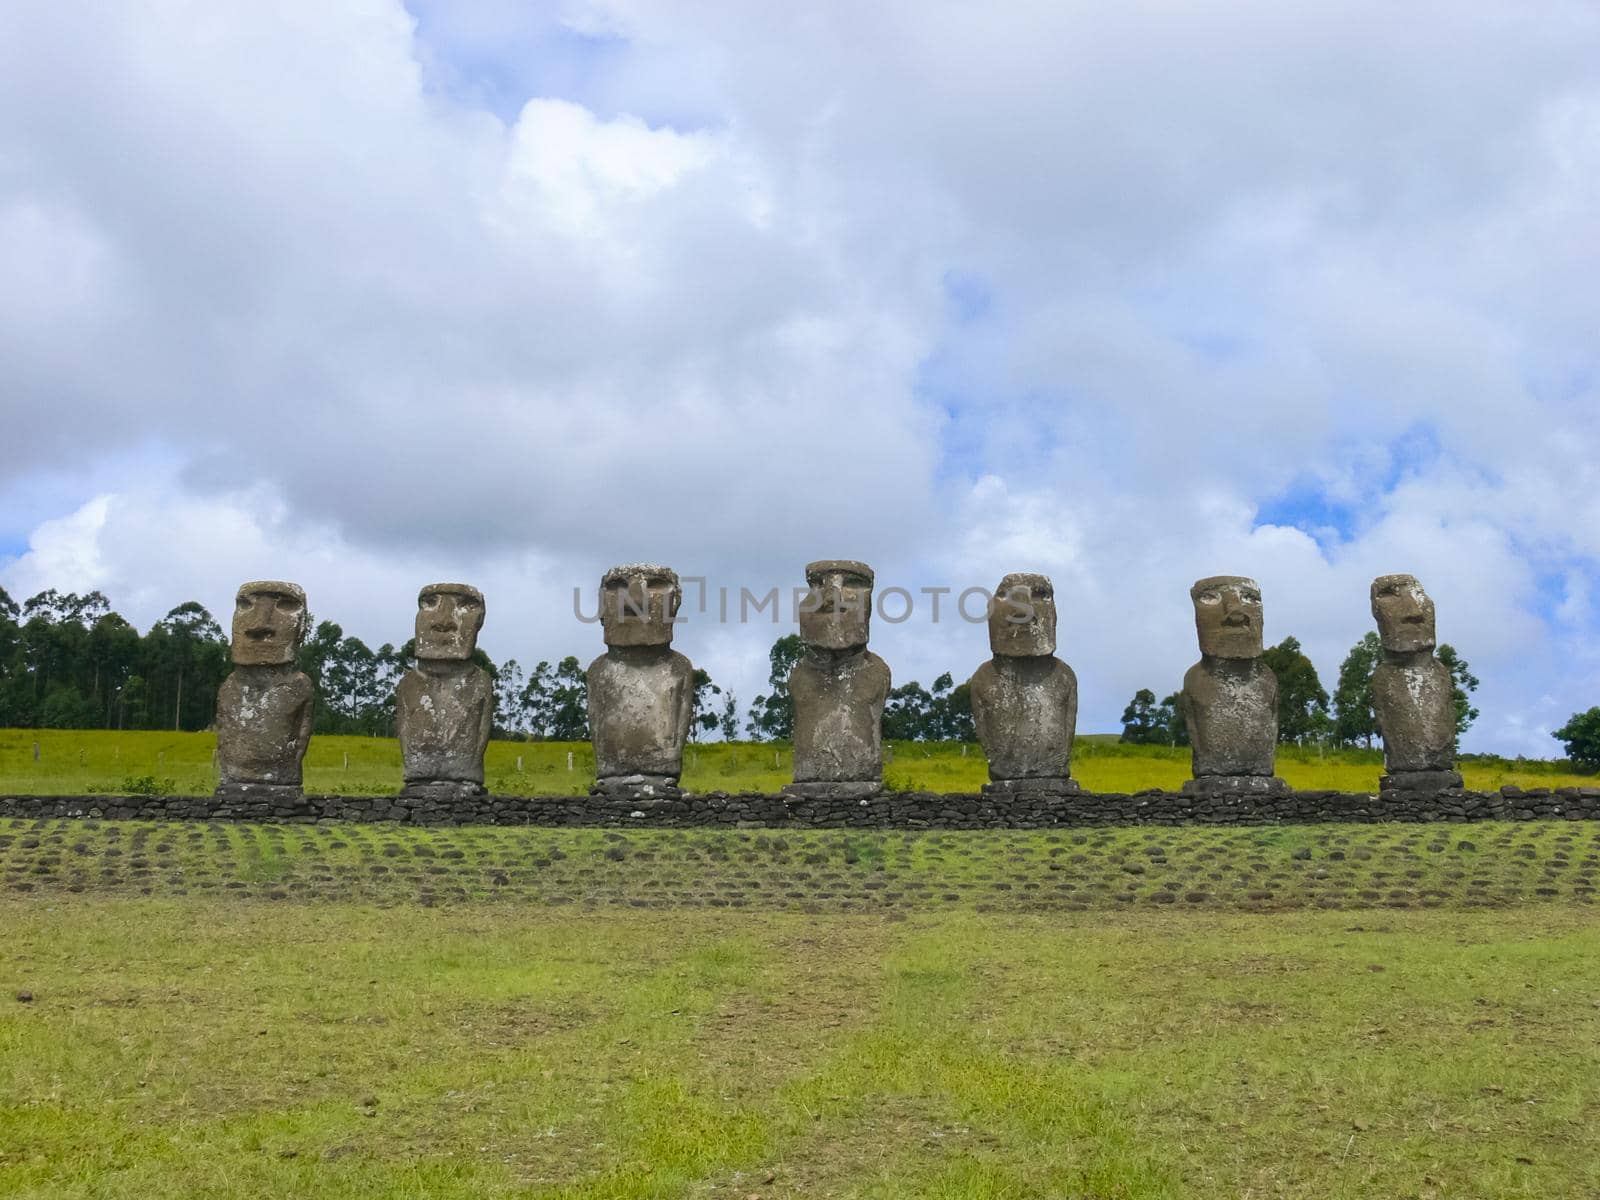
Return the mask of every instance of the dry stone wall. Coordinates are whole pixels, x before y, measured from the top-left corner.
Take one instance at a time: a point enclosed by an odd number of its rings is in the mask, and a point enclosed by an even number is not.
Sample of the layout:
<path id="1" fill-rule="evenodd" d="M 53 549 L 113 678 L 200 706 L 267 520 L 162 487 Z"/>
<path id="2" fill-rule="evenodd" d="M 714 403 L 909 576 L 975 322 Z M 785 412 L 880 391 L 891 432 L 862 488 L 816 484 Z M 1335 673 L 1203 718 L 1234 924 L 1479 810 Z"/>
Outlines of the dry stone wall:
<path id="1" fill-rule="evenodd" d="M 1261 824 L 1348 822 L 1444 822 L 1551 819 L 1600 820 L 1600 788 L 1520 789 L 1509 787 L 1493 792 L 1466 791 L 1355 793 L 1310 790 L 1236 795 L 1151 791 L 1128 794 L 1075 793 L 1068 797 L 1022 794 L 999 796 L 971 793 L 886 792 L 859 798 L 801 797 L 781 794 L 707 793 L 643 800 L 621 800 L 601 795 L 523 797 L 491 795 L 438 799 L 425 796 L 268 796 L 241 800 L 215 796 L 0 796 L 0 817 L 77 818 L 294 822 L 392 822 L 435 825 L 477 825 L 938 829 L 1039 828 L 1110 825 Z"/>

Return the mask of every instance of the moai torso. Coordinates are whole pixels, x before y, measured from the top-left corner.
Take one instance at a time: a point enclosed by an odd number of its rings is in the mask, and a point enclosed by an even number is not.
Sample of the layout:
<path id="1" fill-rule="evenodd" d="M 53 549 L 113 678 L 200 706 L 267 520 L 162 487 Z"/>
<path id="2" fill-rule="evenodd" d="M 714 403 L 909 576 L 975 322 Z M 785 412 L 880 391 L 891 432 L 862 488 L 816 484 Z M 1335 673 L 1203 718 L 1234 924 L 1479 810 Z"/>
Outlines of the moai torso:
<path id="1" fill-rule="evenodd" d="M 397 688 L 397 732 L 403 756 L 403 779 L 408 783 L 443 781 L 483 784 L 484 780 L 484 755 L 491 731 L 495 699 L 489 673 L 475 662 L 447 663 L 444 670 L 416 667 L 403 676 Z"/>
<path id="2" fill-rule="evenodd" d="M 298 787 L 302 781 L 302 766 L 311 735 L 313 708 L 313 685 L 308 677 L 291 666 L 238 666 L 219 687 L 216 718 L 218 760 L 222 784 L 257 784 Z"/>
<path id="3" fill-rule="evenodd" d="M 1259 659 L 1230 659 L 1204 658 L 1186 672 L 1182 694 L 1185 719 L 1192 746 L 1192 774 L 1197 778 L 1210 775 L 1271 776 L 1274 770 L 1277 735 L 1277 679 L 1270 667 Z"/>
<path id="4" fill-rule="evenodd" d="M 881 719 L 890 685 L 890 669 L 880 657 L 864 648 L 851 654 L 814 650 L 796 664 L 788 679 L 794 706 L 794 778 L 797 783 L 822 782 L 874 782 L 882 779 Z"/>
<path id="5" fill-rule="evenodd" d="M 981 665 L 969 683 L 976 733 L 987 757 L 991 780 L 1046 778 L 1061 779 L 1069 775 L 1078 703 L 1076 677 L 1070 666 L 1051 655 L 1033 658 L 998 656 Z"/>
<path id="6" fill-rule="evenodd" d="M 685 655 L 661 646 L 614 647 L 591 663 L 587 673 L 589 716 L 598 778 L 637 775 L 680 777 L 693 703 L 693 666 Z"/>
<path id="7" fill-rule="evenodd" d="M 219 688 L 216 709 L 217 751 L 221 790 L 244 785 L 299 789 L 313 722 L 314 689 L 310 679 L 293 666 L 306 631 L 309 619 L 304 590 L 287 581 L 263 580 L 240 585 L 236 598 L 230 652 L 235 668 Z"/>
<path id="8" fill-rule="evenodd" d="M 1454 769 L 1456 732 L 1453 682 L 1449 668 L 1430 652 L 1397 657 L 1378 665 L 1371 680 L 1374 710 L 1383 739 L 1387 771 L 1449 771 Z"/>
<path id="9" fill-rule="evenodd" d="M 396 728 L 401 747 L 406 794 L 462 795 L 480 790 L 484 781 L 484 755 L 492 728 L 495 700 L 490 672 L 472 660 L 487 610 L 482 592 L 470 585 L 454 581 L 426 585 L 419 591 L 415 630 L 415 665 L 402 678 L 396 690 Z"/>
<path id="10" fill-rule="evenodd" d="M 1373 709 L 1384 741 L 1385 763 L 1389 774 L 1420 772 L 1453 772 L 1455 756 L 1455 720 L 1454 685 L 1450 669 L 1436 657 L 1435 606 L 1416 578 L 1408 574 L 1393 574 L 1376 577 L 1371 588 L 1372 607 L 1385 657 L 1372 676 Z"/>

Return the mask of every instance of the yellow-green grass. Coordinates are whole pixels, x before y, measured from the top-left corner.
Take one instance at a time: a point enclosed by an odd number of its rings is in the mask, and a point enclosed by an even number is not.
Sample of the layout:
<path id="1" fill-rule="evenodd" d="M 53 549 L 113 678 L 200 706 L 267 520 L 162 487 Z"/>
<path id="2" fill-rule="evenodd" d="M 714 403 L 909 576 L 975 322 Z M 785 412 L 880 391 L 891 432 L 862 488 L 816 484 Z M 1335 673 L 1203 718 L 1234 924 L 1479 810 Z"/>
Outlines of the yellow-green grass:
<path id="1" fill-rule="evenodd" d="M 969 908 L 902 914 L 405 904 L 37 894 L 0 901 L 0 1195 L 54 1200 L 317 1197 L 538 1198 L 1086 1198 L 1201 1200 L 1226 1197 L 1547 1199 L 1600 1195 L 1600 933 L 1591 911 L 1559 903 L 1483 911 L 978 913 Z"/>
<path id="2" fill-rule="evenodd" d="M 143 780 L 178 794 L 205 794 L 216 786 L 214 735 L 204 733 L 0 730 L 0 790 L 16 794 L 76 794 L 120 791 Z M 593 783 L 593 754 L 588 743 L 491 741 L 486 758 L 486 779 L 491 790 L 508 795 L 579 794 Z M 1148 788 L 1177 788 L 1190 775 L 1187 749 L 1128 745 L 1086 736 L 1075 746 L 1073 774 L 1087 790 L 1129 793 Z M 313 737 L 306 764 L 305 787 L 316 793 L 380 794 L 396 790 L 400 783 L 400 753 L 395 739 L 337 736 Z M 773 791 L 791 779 L 792 753 L 787 744 L 692 745 L 686 753 L 684 784 L 692 790 Z M 951 743 L 891 743 L 884 772 L 889 785 L 907 790 L 974 791 L 988 778 L 981 748 Z M 1375 790 L 1383 767 L 1376 751 L 1316 751 L 1284 746 L 1278 754 L 1278 773 L 1295 787 L 1361 792 Z M 1556 764 L 1535 761 L 1467 760 L 1460 766 L 1468 788 L 1491 791 L 1508 784 L 1524 787 L 1595 786 L 1597 776 L 1572 774 Z"/>

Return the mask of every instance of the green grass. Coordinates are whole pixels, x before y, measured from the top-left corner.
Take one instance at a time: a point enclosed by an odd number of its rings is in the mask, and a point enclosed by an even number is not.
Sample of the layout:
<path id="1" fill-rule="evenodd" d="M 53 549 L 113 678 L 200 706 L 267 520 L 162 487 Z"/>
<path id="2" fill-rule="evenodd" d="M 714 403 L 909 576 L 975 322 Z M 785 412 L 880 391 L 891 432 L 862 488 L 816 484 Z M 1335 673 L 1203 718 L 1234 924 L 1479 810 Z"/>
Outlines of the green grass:
<path id="1" fill-rule="evenodd" d="M 698 1198 L 1154 1198 L 1579 1197 L 1600 1191 L 1600 933 L 1589 910 L 1558 903 L 1485 911 L 980 913 L 967 906 L 910 915 L 483 905 L 270 902 L 238 898 L 33 894 L 0 901 L 0 1195 L 85 1200 L 161 1197 Z"/>
<path id="2" fill-rule="evenodd" d="M 0 790 L 18 794 L 111 793 L 152 786 L 179 794 L 206 794 L 216 786 L 214 735 L 198 733 L 0 730 Z M 507 795 L 579 794 L 593 783 L 593 753 L 588 743 L 495 742 L 486 754 L 486 780 L 492 791 Z M 1189 751 L 1181 748 L 1130 746 L 1088 735 L 1076 743 L 1072 773 L 1087 790 L 1129 793 L 1150 788 L 1176 789 L 1189 775 Z M 318 735 L 313 738 L 306 763 L 305 787 L 315 793 L 382 794 L 399 789 L 400 751 L 394 739 Z M 686 750 L 684 784 L 692 790 L 774 791 L 791 780 L 792 756 L 789 746 L 745 743 L 691 746 Z M 889 785 L 906 790 L 975 791 L 988 778 L 981 748 L 950 743 L 894 743 L 887 747 L 885 777 Z M 1383 767 L 1378 751 L 1317 751 L 1285 746 L 1278 754 L 1278 773 L 1295 787 L 1374 792 Z M 1600 777 L 1574 774 L 1555 763 L 1469 758 L 1461 767 L 1468 788 L 1596 786 Z"/>

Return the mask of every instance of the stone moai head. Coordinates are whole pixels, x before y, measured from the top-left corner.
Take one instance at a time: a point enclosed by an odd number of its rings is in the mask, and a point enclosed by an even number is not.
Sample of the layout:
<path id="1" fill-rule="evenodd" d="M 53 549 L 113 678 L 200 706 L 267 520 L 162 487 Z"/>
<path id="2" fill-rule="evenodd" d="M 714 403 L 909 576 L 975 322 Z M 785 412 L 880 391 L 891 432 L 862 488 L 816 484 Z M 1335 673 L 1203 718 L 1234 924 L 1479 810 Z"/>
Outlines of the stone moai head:
<path id="1" fill-rule="evenodd" d="M 1392 574 L 1376 577 L 1371 586 L 1371 606 L 1384 649 L 1398 653 L 1432 650 L 1436 642 L 1434 604 L 1415 577 L 1408 574 Z"/>
<path id="2" fill-rule="evenodd" d="M 1259 586 L 1250 578 L 1233 576 L 1216 576 L 1197 581 L 1191 589 L 1201 654 L 1222 659 L 1254 659 L 1263 654 L 1263 607 Z"/>
<path id="3" fill-rule="evenodd" d="M 869 636 L 874 571 L 864 563 L 851 560 L 821 560 L 807 564 L 806 575 L 809 591 L 799 607 L 798 620 L 801 637 L 807 645 L 821 649 L 844 650 L 866 646 Z"/>
<path id="4" fill-rule="evenodd" d="M 1052 583 L 1047 576 L 1030 573 L 1011 573 L 1002 579 L 990 603 L 988 618 L 989 635 L 992 653 L 997 656 L 1028 657 L 1052 655 L 1056 648 L 1056 610 Z"/>
<path id="5" fill-rule="evenodd" d="M 681 604 L 682 592 L 678 575 L 671 569 L 660 565 L 630 564 L 612 568 L 601 578 L 600 615 L 606 646 L 614 647 L 667 646 L 671 643 L 675 618 Z"/>
<path id="6" fill-rule="evenodd" d="M 421 588 L 418 598 L 418 611 L 415 624 L 415 653 L 417 658 L 427 660 L 457 661 L 469 659 L 476 649 L 477 639 L 485 618 L 485 604 L 481 592 L 472 586 L 459 583 L 434 583 Z"/>
<path id="7" fill-rule="evenodd" d="M 254 581 L 242 585 L 238 590 L 232 624 L 231 657 L 235 665 L 248 666 L 284 665 L 293 662 L 307 632 L 310 618 L 304 590 L 295 584 L 281 581 Z"/>

